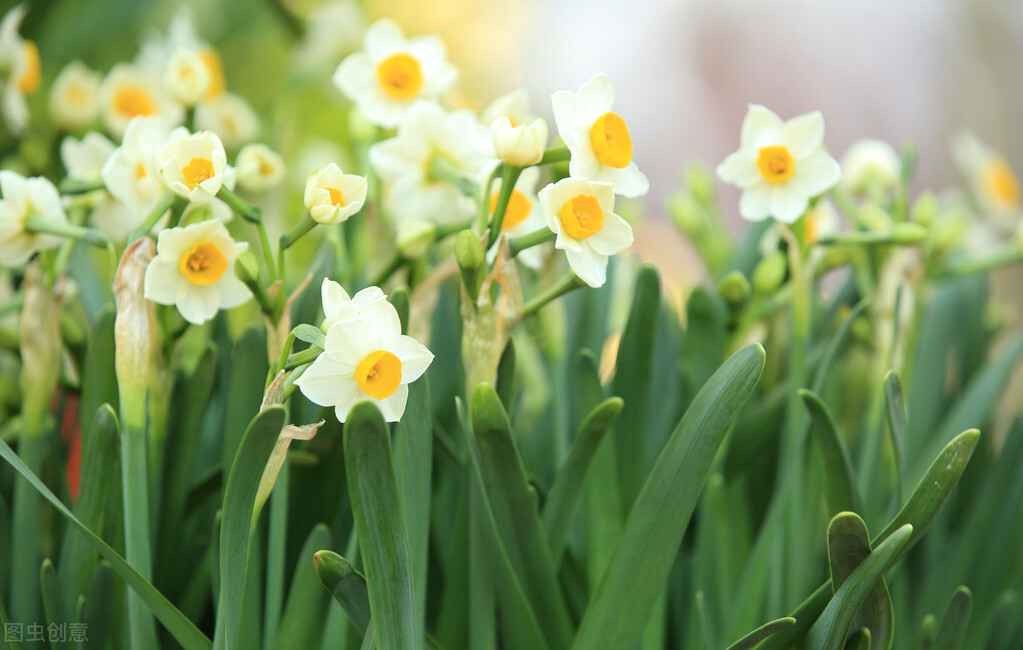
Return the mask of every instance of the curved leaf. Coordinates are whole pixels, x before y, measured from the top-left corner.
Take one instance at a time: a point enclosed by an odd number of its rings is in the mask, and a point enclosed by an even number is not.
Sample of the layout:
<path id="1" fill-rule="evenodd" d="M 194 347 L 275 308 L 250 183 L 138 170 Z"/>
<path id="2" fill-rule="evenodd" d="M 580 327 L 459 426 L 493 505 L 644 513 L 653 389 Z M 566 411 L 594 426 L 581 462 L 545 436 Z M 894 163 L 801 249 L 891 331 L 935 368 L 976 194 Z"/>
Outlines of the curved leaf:
<path id="1" fill-rule="evenodd" d="M 757 643 L 794 624 L 796 619 L 789 617 L 783 617 L 769 622 L 750 632 L 729 646 L 726 650 L 747 650 L 753 648 Z"/>
<path id="2" fill-rule="evenodd" d="M 370 609 L 367 583 L 363 575 L 356 570 L 354 566 L 341 556 L 329 550 L 321 550 L 314 554 L 313 559 L 314 568 L 323 585 L 341 606 L 360 634 L 365 634 L 370 620 Z"/>
<path id="3" fill-rule="evenodd" d="M 829 514 L 844 511 L 860 511 L 860 500 L 853 481 L 852 465 L 844 441 L 830 412 L 826 405 L 816 393 L 800 388 L 799 393 L 811 415 L 811 429 L 816 439 L 824 462 L 826 494 Z"/>
<path id="4" fill-rule="evenodd" d="M 832 519 L 828 529 L 828 548 L 833 590 L 837 591 L 853 572 L 872 551 L 866 526 L 859 516 L 851 512 L 842 512 Z M 890 649 L 894 635 L 894 611 L 885 580 L 880 578 L 869 593 L 852 621 L 852 628 L 866 630 L 866 649 L 870 650 L 872 642 L 877 648 Z"/>

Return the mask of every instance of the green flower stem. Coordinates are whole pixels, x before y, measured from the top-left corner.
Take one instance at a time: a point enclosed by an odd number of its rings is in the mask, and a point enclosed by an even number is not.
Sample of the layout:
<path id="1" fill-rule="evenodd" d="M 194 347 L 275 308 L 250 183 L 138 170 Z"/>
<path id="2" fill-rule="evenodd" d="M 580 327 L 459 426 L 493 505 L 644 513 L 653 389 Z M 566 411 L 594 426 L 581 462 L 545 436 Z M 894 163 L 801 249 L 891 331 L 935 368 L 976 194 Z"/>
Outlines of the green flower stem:
<path id="1" fill-rule="evenodd" d="M 34 214 L 29 214 L 25 221 L 25 231 L 32 233 L 44 233 L 79 241 L 83 241 L 99 248 L 108 248 L 112 246 L 108 237 L 102 232 L 96 229 L 70 224 L 64 224 L 49 222 Z"/>
<path id="2" fill-rule="evenodd" d="M 471 219 L 463 222 L 436 227 L 436 241 L 439 241 L 447 237 L 468 229 L 472 226 L 473 221 Z"/>
<path id="3" fill-rule="evenodd" d="M 65 178 L 58 183 L 58 188 L 61 194 L 67 195 L 82 194 L 98 190 L 105 189 L 105 185 L 101 178 L 93 179 L 79 179 Z"/>
<path id="4" fill-rule="evenodd" d="M 318 225 L 318 224 L 310 215 L 306 215 L 302 222 L 301 222 L 289 230 L 280 238 L 279 243 L 280 251 L 289 248 L 302 237 Z"/>
<path id="5" fill-rule="evenodd" d="M 840 185 L 836 185 L 829 192 L 832 199 L 843 213 L 845 213 L 856 226 L 862 228 L 866 227 L 864 220 L 854 200 L 847 190 Z"/>
<path id="6" fill-rule="evenodd" d="M 470 197 L 476 197 L 479 192 L 479 187 L 477 183 L 471 179 L 466 177 L 448 160 L 442 156 L 433 156 L 429 166 L 429 176 L 430 180 L 445 182 L 455 186 L 463 194 Z"/>
<path id="7" fill-rule="evenodd" d="M 293 330 L 286 339 L 279 358 L 276 364 L 270 368 L 270 373 L 267 379 L 264 391 L 268 390 L 271 383 L 278 373 L 286 367 L 296 336 Z"/>
<path id="8" fill-rule="evenodd" d="M 529 301 L 524 305 L 523 312 L 523 317 L 531 315 L 550 302 L 559 297 L 575 289 L 586 286 L 585 282 L 582 280 L 571 271 L 569 271 L 551 287 L 547 290 Z"/>
<path id="9" fill-rule="evenodd" d="M 368 286 L 381 286 L 399 269 L 405 264 L 406 260 L 400 253 L 396 253 L 388 263 L 374 278 Z"/>
<path id="10" fill-rule="evenodd" d="M 257 278 L 252 279 L 244 278 L 240 278 L 250 290 L 260 307 L 261 311 L 268 316 L 272 316 L 275 312 L 276 306 L 274 301 L 267 292 L 261 281 Z"/>
<path id="11" fill-rule="evenodd" d="M 312 362 L 324 351 L 318 347 L 311 347 L 311 348 L 289 355 L 283 369 L 290 370 L 302 365 Z"/>
<path id="12" fill-rule="evenodd" d="M 137 240 L 148 235 L 158 221 L 174 204 L 178 196 L 170 190 L 165 190 L 138 227 L 132 231 L 128 238 L 128 244 L 132 243 Z"/>
<path id="13" fill-rule="evenodd" d="M 15 479 L 13 489 L 12 517 L 15 534 L 11 536 L 10 577 L 11 594 L 15 596 L 12 601 L 11 613 L 13 621 L 31 621 L 40 620 L 38 606 L 40 589 L 39 570 L 40 508 L 38 492 L 25 480 Z M 18 438 L 18 455 L 34 473 L 41 474 L 43 453 L 46 442 L 37 417 L 29 417 L 25 413 L 21 434 Z"/>
<path id="14" fill-rule="evenodd" d="M 567 146 L 561 146 L 559 147 L 554 147 L 546 150 L 537 165 L 545 165 L 569 161 L 571 157 L 571 153 Z"/>
<path id="15" fill-rule="evenodd" d="M 899 224 L 895 230 L 883 232 L 875 231 L 859 231 L 822 236 L 818 241 L 819 245 L 830 246 L 868 246 L 891 245 L 912 245 L 921 243 L 926 240 L 928 233 L 926 228 L 917 224 Z"/>
<path id="16" fill-rule="evenodd" d="M 259 224 L 262 220 L 261 210 L 257 207 L 249 203 L 232 191 L 226 187 L 222 186 L 216 196 L 231 208 L 236 213 L 248 221 Z"/>
<path id="17" fill-rule="evenodd" d="M 509 249 L 512 257 L 516 256 L 521 251 L 556 239 L 557 235 L 552 231 L 547 228 L 543 228 L 531 233 L 514 238 L 509 241 Z"/>
<path id="18" fill-rule="evenodd" d="M 929 274 L 929 278 L 941 278 L 971 275 L 990 271 L 1000 267 L 1018 263 L 1023 261 L 1023 251 L 1016 244 L 1007 244 L 981 257 L 976 257 L 953 263 L 936 269 Z"/>
<path id="19" fill-rule="evenodd" d="M 500 233 L 504 217 L 517 180 L 522 168 L 506 164 L 501 166 L 501 175 L 502 183 L 500 193 L 495 208 L 488 238 L 486 249 L 489 249 L 496 241 Z"/>
<path id="20" fill-rule="evenodd" d="M 121 400 L 122 418 L 121 449 L 126 561 L 145 579 L 151 581 L 151 556 L 148 515 L 146 438 L 139 419 L 144 420 L 145 402 L 127 405 Z M 145 648 L 157 648 L 155 629 L 150 611 L 138 594 L 132 590 L 128 595 L 130 633 L 132 647 Z M 142 411 L 133 415 L 134 411 Z"/>
<path id="21" fill-rule="evenodd" d="M 482 233 L 485 229 L 488 221 L 490 198 L 492 192 L 493 184 L 500 175 L 502 167 L 499 164 L 490 175 L 485 186 L 485 190 L 480 196 L 477 220 L 478 228 L 478 232 Z"/>
<path id="22" fill-rule="evenodd" d="M 263 636 L 264 647 L 275 647 L 280 619 L 284 601 L 286 540 L 287 535 L 290 476 L 290 463 L 285 459 L 270 495 L 270 509 L 269 513 L 267 555 L 266 584 Z"/>
<path id="23" fill-rule="evenodd" d="M 58 251 L 54 266 L 54 273 L 51 279 L 55 282 L 58 278 L 62 276 L 70 260 L 76 240 L 72 239 L 63 244 Z M 80 227 L 84 224 L 87 213 L 82 206 L 76 206 L 69 210 L 69 220 L 73 226 Z"/>
<path id="24" fill-rule="evenodd" d="M 278 279 L 276 268 L 276 263 L 265 226 L 261 220 L 253 222 L 257 229 L 262 251 L 264 264 L 261 267 L 261 276 L 264 276 L 265 284 L 271 284 Z"/>

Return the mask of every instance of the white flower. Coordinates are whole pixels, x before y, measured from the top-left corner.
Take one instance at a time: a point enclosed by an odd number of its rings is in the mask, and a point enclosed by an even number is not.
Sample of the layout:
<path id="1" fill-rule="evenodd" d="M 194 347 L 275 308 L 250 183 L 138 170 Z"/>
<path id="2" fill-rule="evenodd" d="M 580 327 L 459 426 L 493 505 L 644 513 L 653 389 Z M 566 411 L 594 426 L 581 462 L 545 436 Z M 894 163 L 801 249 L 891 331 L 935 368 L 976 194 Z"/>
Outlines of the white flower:
<path id="1" fill-rule="evenodd" d="M 406 259 L 418 259 L 426 255 L 436 240 L 437 228 L 433 222 L 416 219 L 404 219 L 396 224 L 395 245 L 399 253 Z"/>
<path id="2" fill-rule="evenodd" d="M 1005 216 L 1018 214 L 1023 206 L 1023 193 L 1018 179 L 1003 156 L 980 140 L 972 132 L 963 131 L 956 134 L 952 141 L 952 153 L 957 166 L 967 179 L 976 198 L 982 209 L 994 216 Z"/>
<path id="3" fill-rule="evenodd" d="M 204 101 L 196 107 L 195 122 L 197 129 L 211 131 L 218 134 L 226 146 L 233 148 L 246 144 L 256 137 L 259 131 L 259 118 L 255 111 L 244 98 L 229 92 L 223 92 L 214 99 Z"/>
<path id="4" fill-rule="evenodd" d="M 489 126 L 499 117 L 506 117 L 513 127 L 534 122 L 538 117 L 530 111 L 530 103 L 528 94 L 524 88 L 520 88 L 494 99 L 481 113 L 480 118 L 482 123 Z"/>
<path id="5" fill-rule="evenodd" d="M 312 217 L 317 223 L 329 225 L 341 223 L 360 210 L 366 198 L 367 182 L 365 177 L 343 173 L 335 163 L 330 163 L 324 169 L 315 171 L 307 180 L 304 196 L 304 202 Z"/>
<path id="6" fill-rule="evenodd" d="M 490 132 L 492 143 L 497 156 L 506 164 L 523 167 L 539 163 L 546 147 L 548 132 L 547 124 L 541 117 L 525 125 L 513 126 L 508 117 L 499 116 L 491 123 Z"/>
<path id="7" fill-rule="evenodd" d="M 340 284 L 325 277 L 321 287 L 321 299 L 325 320 L 322 329 L 326 330 L 332 325 L 337 322 L 353 320 L 359 317 L 362 310 L 372 303 L 386 300 L 386 296 L 379 287 L 367 287 L 356 293 L 354 297 L 350 297 Z"/>
<path id="8" fill-rule="evenodd" d="M 136 116 L 161 116 L 167 124 L 180 124 L 185 112 L 182 106 L 165 95 L 158 78 L 144 68 L 130 63 L 117 63 L 109 73 L 102 83 L 100 91 L 105 123 L 113 136 L 121 137 L 130 121 Z"/>
<path id="9" fill-rule="evenodd" d="M 79 60 L 74 60 L 62 69 L 55 79 L 50 91 L 49 102 L 50 115 L 58 127 L 66 129 L 77 129 L 91 124 L 99 116 L 100 104 L 100 88 L 102 81 L 102 74 L 92 70 Z"/>
<path id="10" fill-rule="evenodd" d="M 842 176 L 842 184 L 854 192 L 865 193 L 870 185 L 877 185 L 888 191 L 893 191 L 900 181 L 901 162 L 898 154 L 890 144 L 881 140 L 868 138 L 856 141 L 846 152 L 841 160 Z"/>
<path id="11" fill-rule="evenodd" d="M 159 177 L 160 166 L 156 155 L 168 138 L 168 129 L 161 117 L 137 117 L 128 123 L 121 145 L 109 157 L 103 167 L 101 173 L 104 183 L 111 195 L 122 203 L 141 220 L 153 207 L 165 189 Z"/>
<path id="12" fill-rule="evenodd" d="M 5 14 L 0 24 L 0 71 L 6 72 L 0 76 L 0 97 L 5 122 L 13 135 L 20 135 L 27 126 L 29 114 L 25 96 L 34 93 L 39 87 L 41 76 L 39 54 L 36 44 L 30 40 L 23 39 L 18 32 L 26 11 L 25 5 L 21 4 L 14 7 Z"/>
<path id="13" fill-rule="evenodd" d="M 161 149 L 157 155 L 160 165 L 160 174 L 167 186 L 177 194 L 196 204 L 203 205 L 211 201 L 223 185 L 227 168 L 226 155 L 223 145 L 217 135 L 207 130 L 190 135 L 185 128 L 181 127 L 171 132 L 167 142 Z"/>
<path id="14" fill-rule="evenodd" d="M 380 19 L 366 31 L 363 51 L 354 53 L 342 60 L 333 77 L 334 84 L 374 123 L 384 127 L 396 127 L 405 113 L 417 99 L 435 99 L 455 82 L 458 72 L 446 59 L 445 46 L 438 36 L 423 36 L 407 39 L 398 25 L 390 19 Z"/>
<path id="15" fill-rule="evenodd" d="M 572 154 L 568 170 L 572 177 L 582 177 L 613 184 L 615 193 L 628 197 L 636 197 L 647 193 L 650 184 L 633 160 L 633 148 L 630 134 L 625 122 L 619 115 L 611 111 L 614 100 L 613 86 L 608 76 L 602 73 L 594 76 L 575 93 L 560 90 L 552 95 L 553 113 L 559 133 Z"/>
<path id="16" fill-rule="evenodd" d="M 610 183 L 596 182 L 583 178 L 570 177 L 553 184 L 549 184 L 539 192 L 540 207 L 549 227 L 557 236 L 554 247 L 566 251 L 569 265 L 578 277 L 592 287 L 602 286 L 605 282 L 608 257 L 629 247 L 633 241 L 632 227 L 614 212 L 614 189 Z"/>
<path id="17" fill-rule="evenodd" d="M 281 156 L 266 145 L 261 143 L 252 143 L 242 147 L 237 156 L 236 163 L 238 182 L 243 188 L 252 191 L 264 191 L 278 184 L 283 180 L 285 173 L 285 163 Z"/>
<path id="18" fill-rule="evenodd" d="M 536 188 L 541 170 L 535 166 L 523 170 L 517 179 L 501 224 L 502 235 L 510 238 L 525 235 L 548 226 L 540 208 Z M 521 251 L 516 258 L 529 268 L 538 269 L 542 264 L 541 246 L 535 246 Z M 498 200 L 502 183 L 501 179 L 496 179 L 489 200 L 489 212 L 491 220 Z M 497 251 L 497 242 L 488 253 L 488 262 L 492 263 Z"/>
<path id="19" fill-rule="evenodd" d="M 61 159 L 70 179 L 95 182 L 101 179 L 102 170 L 116 149 L 114 144 L 102 134 L 90 130 L 81 140 L 68 136 L 61 143 Z M 101 189 L 69 200 L 80 201 L 91 209 L 90 222 L 116 241 L 124 240 L 141 218 L 123 203 L 114 198 L 107 192 Z"/>
<path id="20" fill-rule="evenodd" d="M 810 199 L 824 192 L 836 184 L 841 178 L 841 167 L 823 148 L 824 124 L 821 113 L 817 111 L 796 117 L 784 123 L 775 113 L 762 106 L 751 104 L 742 125 L 740 148 L 717 167 L 717 174 L 723 181 L 734 184 L 743 190 L 739 205 L 742 216 L 750 221 L 759 221 L 771 216 L 780 222 L 793 223 L 806 211 Z"/>
<path id="21" fill-rule="evenodd" d="M 168 63 L 164 76 L 164 85 L 167 92 L 173 99 L 186 106 L 194 106 L 204 97 L 210 82 L 209 70 L 197 51 L 179 47 L 173 54 Z"/>
<path id="22" fill-rule="evenodd" d="M 230 308 L 243 304 L 251 297 L 250 291 L 236 276 L 233 268 L 236 256 L 248 248 L 247 242 L 235 242 L 221 221 L 213 219 L 183 227 L 170 228 L 160 232 L 157 244 L 157 257 L 150 263 L 145 276 L 145 298 L 159 304 L 175 305 L 184 319 L 191 323 L 200 324 L 214 317 L 220 308 Z"/>
<path id="23" fill-rule="evenodd" d="M 195 27 L 190 9 L 182 6 L 172 18 L 166 35 L 154 30 L 150 34 L 140 50 L 137 60 L 139 64 L 159 75 L 165 70 L 175 53 L 181 49 L 198 55 L 205 68 L 208 81 L 203 100 L 208 101 L 214 100 L 225 92 L 226 87 L 222 63 L 218 51 L 200 38 Z"/>
<path id="24" fill-rule="evenodd" d="M 332 0 L 318 5 L 310 12 L 305 22 L 306 28 L 303 39 L 295 54 L 295 65 L 302 69 L 328 62 L 332 65 L 342 57 L 358 48 L 363 39 L 366 28 L 365 10 L 357 0 Z"/>
<path id="25" fill-rule="evenodd" d="M 10 267 L 19 266 L 27 261 L 35 252 L 55 248 L 62 242 L 61 238 L 50 235 L 28 232 L 25 228 L 29 216 L 58 225 L 67 225 L 67 218 L 63 209 L 58 191 L 48 179 L 42 177 L 26 178 L 12 171 L 4 170 L 0 172 L 0 242 L 0 264 Z"/>
<path id="26" fill-rule="evenodd" d="M 806 213 L 804 217 L 805 228 L 804 233 L 804 241 L 807 246 L 812 246 L 811 259 L 818 260 L 824 257 L 824 249 L 816 245 L 822 237 L 831 236 L 841 231 L 839 214 L 831 202 L 826 199 L 820 199 Z M 758 250 L 762 257 L 766 257 L 779 250 L 783 239 L 782 235 L 778 227 L 771 227 L 765 231 L 758 244 Z"/>
<path id="27" fill-rule="evenodd" d="M 475 115 L 466 109 L 447 114 L 438 104 L 430 102 L 418 102 L 404 116 L 395 137 L 372 146 L 369 153 L 370 162 L 385 183 L 390 184 L 388 199 L 397 220 L 413 218 L 441 223 L 453 223 L 472 215 L 475 209 L 474 202 L 453 185 L 432 178 L 431 166 L 436 158 L 455 172 L 474 180 L 487 173 L 495 161 L 485 156 L 474 144 L 479 126 Z"/>
<path id="28" fill-rule="evenodd" d="M 395 308 L 387 301 L 379 300 L 365 306 L 356 319 L 336 322 L 327 331 L 324 351 L 294 383 L 309 400 L 321 406 L 334 406 L 338 420 L 344 422 L 355 403 L 369 400 L 379 408 L 386 421 L 398 421 L 404 412 L 408 393 L 408 384 L 421 376 L 433 360 L 433 354 L 424 346 L 411 337 L 402 335 L 399 318 Z"/>

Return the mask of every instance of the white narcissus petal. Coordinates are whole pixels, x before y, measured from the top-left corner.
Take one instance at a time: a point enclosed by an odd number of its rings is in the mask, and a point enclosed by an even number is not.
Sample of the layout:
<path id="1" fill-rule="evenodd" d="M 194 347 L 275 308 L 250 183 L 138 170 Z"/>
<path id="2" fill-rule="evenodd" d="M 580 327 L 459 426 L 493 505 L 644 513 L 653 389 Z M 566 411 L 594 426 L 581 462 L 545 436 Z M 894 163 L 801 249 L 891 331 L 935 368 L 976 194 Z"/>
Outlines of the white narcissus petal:
<path id="1" fill-rule="evenodd" d="M 579 119 L 591 126 L 600 117 L 611 110 L 614 100 L 613 84 L 607 74 L 598 73 L 580 87 L 577 97 L 576 109 Z"/>
<path id="2" fill-rule="evenodd" d="M 351 299 L 347 293 L 339 283 L 324 278 L 321 288 L 321 300 L 325 318 L 330 322 L 334 322 L 340 319 L 343 314 L 343 308 L 345 303 L 349 303 Z"/>
<path id="3" fill-rule="evenodd" d="M 187 321 L 194 324 L 201 324 L 215 316 L 219 308 L 219 293 L 214 285 L 203 287 L 192 287 L 185 283 L 180 283 L 177 288 L 174 302 L 182 316 Z"/>
<path id="4" fill-rule="evenodd" d="M 399 385 L 393 394 L 381 400 L 370 398 L 367 399 L 377 405 L 386 422 L 394 422 L 399 421 L 405 409 L 408 395 L 408 385 L 403 383 Z"/>
<path id="5" fill-rule="evenodd" d="M 376 331 L 373 324 L 362 318 L 357 318 L 352 320 L 342 320 L 331 325 L 326 332 L 324 346 L 325 354 L 332 358 L 335 362 L 349 365 L 354 368 L 370 353 L 381 348 L 381 338 L 380 333 Z"/>
<path id="6" fill-rule="evenodd" d="M 785 188 L 776 185 L 771 191 L 770 206 L 771 204 L 771 215 L 779 221 L 790 224 L 798 220 L 806 210 L 808 206 L 809 200 L 805 194 L 798 192 L 785 191 Z"/>
<path id="7" fill-rule="evenodd" d="M 302 374 L 295 382 L 305 397 L 312 402 L 321 406 L 333 406 L 339 403 L 339 393 L 346 392 L 345 388 L 350 385 L 354 387 L 356 391 L 361 392 L 353 376 L 351 367 L 337 363 L 327 355 L 321 354 Z"/>
<path id="8" fill-rule="evenodd" d="M 779 142 L 784 128 L 784 123 L 778 115 L 761 105 L 751 104 L 743 121 L 740 139 L 741 146 L 756 149 L 766 145 Z"/>
<path id="9" fill-rule="evenodd" d="M 401 383 L 409 383 L 421 377 L 433 360 L 434 356 L 427 348 L 413 338 L 403 334 L 390 343 L 389 350 L 398 357 L 401 362 L 401 372 L 402 376 Z"/>
<path id="10" fill-rule="evenodd" d="M 741 149 L 731 154 L 721 163 L 716 167 L 716 173 L 721 180 L 744 189 L 756 184 L 763 180 L 756 166 L 755 154 L 745 149 Z"/>
<path id="11" fill-rule="evenodd" d="M 638 168 L 635 162 L 630 162 L 627 167 L 619 169 L 604 167 L 601 175 L 597 176 L 595 180 L 605 180 L 613 184 L 616 193 L 626 197 L 634 198 L 644 195 L 649 191 L 649 182 L 647 178 Z"/>
<path id="12" fill-rule="evenodd" d="M 824 124 L 823 117 L 820 111 L 813 112 L 795 117 L 785 123 L 782 134 L 782 142 L 787 146 L 794 157 L 799 158 L 809 155 L 822 146 L 824 135 Z"/>
<path id="13" fill-rule="evenodd" d="M 769 189 L 765 184 L 762 183 L 744 191 L 741 196 L 739 205 L 740 213 L 745 219 L 752 221 L 761 221 L 771 216 L 771 195 Z"/>
<path id="14" fill-rule="evenodd" d="M 631 226 L 619 216 L 613 213 L 605 213 L 603 225 L 600 231 L 589 237 L 586 241 L 597 253 L 608 256 L 618 253 L 632 245 L 634 238 Z"/>
<path id="15" fill-rule="evenodd" d="M 574 273 L 591 287 L 598 288 L 606 282 L 606 275 L 607 257 L 598 254 L 590 249 L 585 249 L 577 251 L 571 250 L 566 251 L 569 264 Z"/>
<path id="16" fill-rule="evenodd" d="M 822 193 L 837 184 L 841 178 L 842 171 L 840 165 L 826 151 L 820 150 L 803 160 L 798 161 L 797 173 L 803 186 L 812 197 Z"/>
<path id="17" fill-rule="evenodd" d="M 167 305 L 174 304 L 177 293 L 178 285 L 183 279 L 173 263 L 167 259 L 158 257 L 151 261 L 146 270 L 144 281 L 144 297 L 154 302 Z"/>
<path id="18" fill-rule="evenodd" d="M 241 305 L 248 301 L 252 296 L 251 292 L 247 286 L 234 274 L 233 262 L 228 268 L 224 276 L 217 284 L 220 294 L 220 308 L 229 309 Z"/>

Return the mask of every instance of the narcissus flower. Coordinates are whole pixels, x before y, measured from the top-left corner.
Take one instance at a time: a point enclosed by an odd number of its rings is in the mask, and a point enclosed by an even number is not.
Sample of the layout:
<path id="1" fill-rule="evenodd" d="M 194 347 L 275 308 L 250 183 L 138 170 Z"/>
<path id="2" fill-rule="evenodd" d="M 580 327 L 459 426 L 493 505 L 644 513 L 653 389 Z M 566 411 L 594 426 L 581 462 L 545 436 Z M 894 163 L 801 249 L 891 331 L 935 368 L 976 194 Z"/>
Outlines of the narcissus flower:
<path id="1" fill-rule="evenodd" d="M 633 160 L 633 147 L 630 133 L 623 118 L 611 110 L 614 100 L 613 86 L 607 74 L 597 74 L 582 86 L 577 93 L 558 91 L 552 95 L 553 112 L 559 133 L 572 154 L 569 166 L 570 175 L 613 184 L 615 193 L 628 197 L 636 197 L 647 193 L 649 186 L 647 178 L 638 168 Z"/>
<path id="2" fill-rule="evenodd" d="M 102 81 L 102 74 L 92 70 L 79 60 L 74 60 L 62 69 L 55 79 L 50 91 L 49 102 L 50 115 L 58 127 L 68 129 L 80 128 L 90 124 L 99 116 L 100 104 L 100 88 Z"/>
<path id="3" fill-rule="evenodd" d="M 592 287 L 601 287 L 605 282 L 608 257 L 630 247 L 633 241 L 632 227 L 613 211 L 615 194 L 611 183 L 596 182 L 583 178 L 569 177 L 542 189 L 539 193 L 540 207 L 550 229 L 557 235 L 554 247 L 566 251 L 569 265 L 578 277 Z"/>
<path id="4" fill-rule="evenodd" d="M 480 117 L 482 123 L 489 126 L 499 117 L 504 117 L 508 119 L 513 127 L 530 123 L 539 118 L 531 112 L 529 97 L 525 89 L 519 88 L 495 99 L 481 112 Z"/>
<path id="5" fill-rule="evenodd" d="M 490 134 L 495 153 L 506 164 L 522 167 L 534 165 L 540 161 L 546 147 L 548 132 L 547 124 L 541 117 L 525 125 L 513 126 L 509 118 L 504 116 L 499 116 L 491 123 Z"/>
<path id="6" fill-rule="evenodd" d="M 17 5 L 7 12 L 0 23 L 0 72 L 0 100 L 5 121 L 9 129 L 16 135 L 21 134 L 27 125 L 29 114 L 25 96 L 34 93 L 39 87 L 41 76 L 39 53 L 36 44 L 30 40 L 23 39 L 18 32 L 26 11 L 25 5 Z"/>
<path id="7" fill-rule="evenodd" d="M 196 129 L 212 131 L 217 134 L 226 146 L 234 148 L 247 143 L 257 136 L 259 129 L 259 117 L 249 103 L 241 96 L 228 92 L 222 92 L 214 98 L 205 100 L 196 107 L 195 116 Z"/>
<path id="8" fill-rule="evenodd" d="M 111 195 L 122 203 L 141 220 L 153 207 L 165 190 L 159 175 L 160 166 L 156 155 L 167 139 L 169 131 L 161 117 L 138 117 L 129 122 L 120 146 L 113 151 L 103 166 L 101 174 L 104 183 Z"/>
<path id="9" fill-rule="evenodd" d="M 324 329 L 338 322 L 352 320 L 358 318 L 362 310 L 372 303 L 385 300 L 386 296 L 379 287 L 367 287 L 356 293 L 354 297 L 350 297 L 339 283 L 325 278 L 321 286 L 321 299 L 323 311 L 325 318 Z"/>
<path id="10" fill-rule="evenodd" d="M 184 319 L 191 323 L 200 324 L 214 317 L 218 310 L 239 306 L 252 297 L 249 289 L 235 276 L 234 267 L 235 258 L 249 247 L 247 242 L 234 242 L 221 220 L 212 219 L 182 227 L 170 228 L 160 232 L 157 244 L 157 255 L 146 270 L 145 281 L 145 298 L 159 304 L 175 305 Z"/>
<path id="11" fill-rule="evenodd" d="M 900 178 L 901 161 L 898 154 L 890 144 L 884 141 L 875 139 L 862 139 L 855 142 L 843 155 L 841 164 L 843 185 L 855 193 L 865 193 L 872 185 L 887 191 L 895 190 Z"/>
<path id="12" fill-rule="evenodd" d="M 401 334 L 399 317 L 394 307 L 388 301 L 378 300 L 365 305 L 356 319 L 338 321 L 327 329 L 324 351 L 295 382 L 307 399 L 321 406 L 334 406 L 337 419 L 343 423 L 355 404 L 362 401 L 370 401 L 379 408 L 386 421 L 399 421 L 404 411 L 408 394 L 408 384 L 421 376 L 433 360 L 433 354 L 415 339 Z"/>
<path id="13" fill-rule="evenodd" d="M 396 127 L 404 114 L 418 99 L 435 99 L 456 81 L 458 71 L 447 61 L 445 45 L 438 36 L 423 36 L 406 39 L 400 27 L 392 20 L 380 19 L 366 31 L 363 51 L 354 53 L 343 59 L 333 77 L 335 84 L 365 115 L 371 122 L 384 127 Z"/>
<path id="14" fill-rule="evenodd" d="M 315 171 L 307 180 L 304 198 L 304 202 L 313 219 L 321 224 L 331 225 L 341 223 L 360 210 L 366 197 L 367 182 L 365 177 L 343 173 L 335 163 L 330 163 L 324 169 Z"/>
<path id="15" fill-rule="evenodd" d="M 61 158 L 69 179 L 92 182 L 101 180 L 101 172 L 116 147 L 102 134 L 90 130 L 81 140 L 68 136 L 61 143 Z M 101 189 L 73 199 L 82 202 L 91 209 L 90 222 L 113 239 L 120 241 L 125 239 L 140 218 L 123 203 L 115 199 L 105 191 Z"/>
<path id="16" fill-rule="evenodd" d="M 236 159 L 236 167 L 238 184 L 244 189 L 252 191 L 264 191 L 278 184 L 283 180 L 285 173 L 285 163 L 281 156 L 266 145 L 261 143 L 251 143 L 241 148 Z"/>
<path id="17" fill-rule="evenodd" d="M 547 226 L 538 201 L 536 187 L 540 174 L 539 168 L 531 167 L 522 171 L 515 183 L 501 226 L 502 235 L 509 237 L 517 237 L 531 233 Z M 529 268 L 539 269 L 542 262 L 542 248 L 538 245 L 521 251 L 516 258 Z M 491 219 L 497 204 L 502 182 L 500 178 L 494 183 L 489 201 L 489 211 Z M 492 263 L 497 251 L 496 246 L 488 252 L 488 261 Z"/>
<path id="18" fill-rule="evenodd" d="M 1019 180 L 1006 160 L 1002 155 L 984 143 L 971 132 L 964 131 L 957 134 L 952 141 L 952 151 L 954 159 L 961 172 L 965 175 L 980 206 L 992 216 L 1013 215 L 1019 213 L 1023 207 L 1023 194 Z"/>
<path id="19" fill-rule="evenodd" d="M 395 137 L 372 146 L 369 153 L 370 162 L 385 183 L 389 184 L 388 200 L 397 219 L 413 218 L 441 223 L 452 223 L 472 215 L 475 209 L 474 202 L 463 195 L 456 186 L 434 177 L 432 168 L 436 159 L 451 171 L 469 178 L 476 179 L 486 174 L 496 161 L 483 154 L 474 143 L 478 142 L 479 124 L 475 115 L 466 109 L 449 113 L 434 102 L 417 102 L 405 115 Z"/>
<path id="20" fill-rule="evenodd" d="M 0 172 L 0 243 L 0 264 L 10 267 L 19 266 L 27 261 L 35 252 L 55 248 L 61 243 L 61 239 L 52 235 L 32 233 L 26 230 L 26 222 L 30 216 L 60 226 L 68 224 L 57 188 L 47 179 L 42 177 L 26 178 L 12 171 L 4 170 Z"/>
<path id="21" fill-rule="evenodd" d="M 225 175 L 228 169 L 224 147 L 218 136 L 210 131 L 188 134 L 187 130 L 182 127 L 171 132 L 167 142 L 161 149 L 157 155 L 160 165 L 160 173 L 167 186 L 177 194 L 196 204 L 203 205 L 211 202 L 224 183 Z"/>
<path id="22" fill-rule="evenodd" d="M 188 107 L 195 106 L 205 95 L 210 82 L 209 70 L 197 51 L 182 47 L 175 51 L 168 63 L 164 75 L 164 86 L 168 94 L 175 100 Z"/>
<path id="23" fill-rule="evenodd" d="M 841 179 L 841 167 L 823 148 L 824 124 L 821 113 L 817 111 L 796 117 L 785 122 L 767 108 L 753 104 L 749 108 L 742 126 L 739 150 L 726 158 L 717 168 L 717 174 L 724 181 L 735 185 L 743 190 L 739 205 L 742 216 L 750 221 L 759 221 L 771 217 L 785 223 L 793 223 L 805 212 L 811 198 L 825 192 Z"/>
<path id="24" fill-rule="evenodd" d="M 180 123 L 184 115 L 184 110 L 182 106 L 165 95 L 158 78 L 145 68 L 132 64 L 120 63 L 114 66 L 102 83 L 100 90 L 105 122 L 112 135 L 120 138 L 130 121 L 137 116 L 162 116 L 167 124 L 175 125 Z"/>

